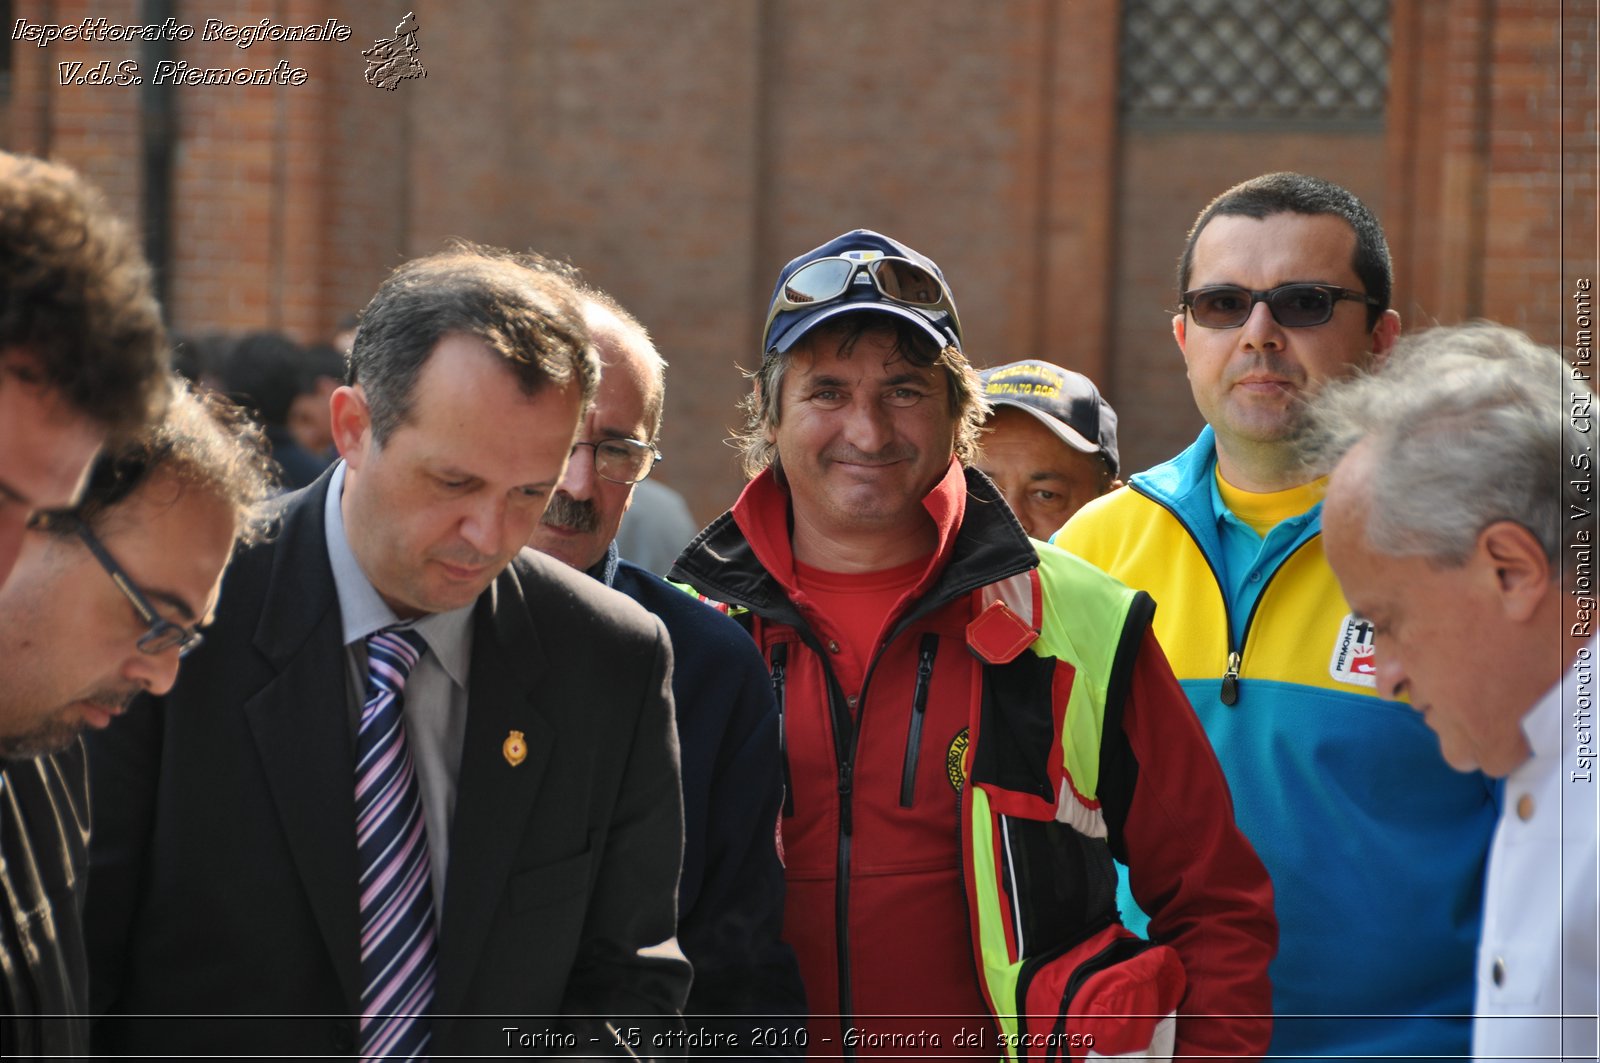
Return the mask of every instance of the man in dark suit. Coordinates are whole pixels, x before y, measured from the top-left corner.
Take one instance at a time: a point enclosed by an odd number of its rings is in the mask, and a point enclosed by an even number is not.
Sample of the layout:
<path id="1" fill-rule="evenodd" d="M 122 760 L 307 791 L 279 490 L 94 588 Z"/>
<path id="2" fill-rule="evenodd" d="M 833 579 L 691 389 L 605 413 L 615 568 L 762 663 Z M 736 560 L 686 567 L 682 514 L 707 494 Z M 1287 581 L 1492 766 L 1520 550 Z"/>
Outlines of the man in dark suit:
<path id="1" fill-rule="evenodd" d="M 598 372 L 572 286 L 508 256 L 464 248 L 402 265 L 369 303 L 352 357 L 352 383 L 332 396 L 333 431 L 344 461 L 285 503 L 276 540 L 237 559 L 226 575 L 220 622 L 170 695 L 101 735 L 91 750 L 95 831 L 87 918 L 97 1050 L 168 1055 L 246 1051 L 271 1056 L 332 1053 L 409 1057 L 538 1049 L 600 1055 L 674 1029 L 690 976 L 672 934 L 683 825 L 670 693 L 670 647 L 660 623 L 622 597 L 530 551 L 517 556 L 559 479 Z"/>
<path id="2" fill-rule="evenodd" d="M 673 690 L 684 782 L 685 856 L 678 896 L 680 945 L 694 968 L 694 983 L 684 1011 L 691 1057 L 803 1055 L 805 996 L 793 950 L 780 940 L 785 889 L 776 835 L 784 788 L 777 708 L 764 660 L 740 624 L 639 566 L 621 558 L 615 539 L 634 492 L 658 461 L 667 368 L 644 326 L 608 294 L 586 288 L 585 320 L 603 369 L 596 399 L 583 419 L 571 462 L 529 544 L 636 600 L 664 623 L 674 646 Z"/>

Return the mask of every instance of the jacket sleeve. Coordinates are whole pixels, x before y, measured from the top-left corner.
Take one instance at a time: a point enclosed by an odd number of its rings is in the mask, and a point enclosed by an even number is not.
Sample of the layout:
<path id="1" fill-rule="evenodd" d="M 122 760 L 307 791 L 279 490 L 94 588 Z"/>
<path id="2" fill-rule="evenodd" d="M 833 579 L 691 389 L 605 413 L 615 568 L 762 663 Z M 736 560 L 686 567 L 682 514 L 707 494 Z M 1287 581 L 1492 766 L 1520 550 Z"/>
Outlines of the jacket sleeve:
<path id="1" fill-rule="evenodd" d="M 1177 1023 L 1177 1056 L 1259 1057 L 1267 1051 L 1271 1030 L 1271 995 L 1268 968 L 1278 946 L 1270 878 L 1249 842 L 1236 825 L 1228 786 L 1206 735 L 1148 626 L 1139 637 L 1121 708 L 1121 744 L 1114 740 L 1109 714 L 1106 738 L 1113 785 L 1106 792 L 1106 810 L 1114 854 L 1128 866 L 1131 888 L 1140 906 L 1151 915 L 1150 938 L 1178 951 L 1188 982 Z"/>
<path id="2" fill-rule="evenodd" d="M 751 1027 L 804 1028 L 805 996 L 793 950 L 780 940 L 784 901 L 784 881 L 776 834 L 783 795 L 777 719 L 769 678 L 760 655 L 746 635 L 729 623 L 734 640 L 711 640 L 687 652 L 718 654 L 715 678 L 700 670 L 715 687 L 695 691 L 695 697 L 729 703 L 726 717 L 721 704 L 696 706 L 714 710 L 713 719 L 728 721 L 714 754 L 699 894 L 680 915 L 680 942 L 694 966 L 694 981 L 686 1011 L 691 1031 L 728 1032 L 740 1055 L 801 1054 L 802 1048 L 763 1050 L 751 1045 Z M 780 1045 L 796 1046 L 804 1037 L 772 1037 Z M 680 734 L 690 725 L 682 720 Z"/>
<path id="3" fill-rule="evenodd" d="M 683 829 L 679 758 L 670 685 L 672 649 L 658 620 L 653 657 L 640 702 L 634 708 L 632 740 L 624 751 L 623 783 L 612 810 L 582 936 L 584 944 L 568 979 L 562 1010 L 582 1043 L 611 1044 L 607 1021 L 635 1039 L 629 1047 L 642 1058 L 662 1053 L 650 1049 L 652 1037 L 682 1030 L 681 1010 L 690 984 L 690 968 L 675 940 L 676 887 L 681 865 Z"/>

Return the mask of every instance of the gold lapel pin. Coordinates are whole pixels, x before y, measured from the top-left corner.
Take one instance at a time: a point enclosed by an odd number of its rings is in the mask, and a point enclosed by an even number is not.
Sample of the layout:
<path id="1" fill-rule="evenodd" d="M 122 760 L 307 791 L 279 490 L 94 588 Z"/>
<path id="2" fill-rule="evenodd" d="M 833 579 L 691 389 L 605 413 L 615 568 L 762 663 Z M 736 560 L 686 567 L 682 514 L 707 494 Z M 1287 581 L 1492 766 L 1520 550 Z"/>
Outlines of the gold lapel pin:
<path id="1" fill-rule="evenodd" d="M 525 760 L 528 751 L 523 731 L 511 730 L 503 743 L 502 752 L 505 759 L 513 768 L 519 765 Z"/>

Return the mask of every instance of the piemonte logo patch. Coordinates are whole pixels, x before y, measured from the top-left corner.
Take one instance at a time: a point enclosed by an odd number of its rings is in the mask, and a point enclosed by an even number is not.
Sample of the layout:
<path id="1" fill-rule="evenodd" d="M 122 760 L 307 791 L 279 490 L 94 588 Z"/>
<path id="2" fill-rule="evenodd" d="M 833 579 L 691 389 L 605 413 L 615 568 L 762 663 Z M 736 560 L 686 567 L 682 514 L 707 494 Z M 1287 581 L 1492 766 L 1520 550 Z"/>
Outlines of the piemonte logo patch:
<path id="1" fill-rule="evenodd" d="M 1374 644 L 1375 640 L 1373 625 L 1365 619 L 1349 613 L 1343 620 L 1330 662 L 1330 675 L 1336 681 L 1371 688 L 1376 687 L 1376 674 Z"/>

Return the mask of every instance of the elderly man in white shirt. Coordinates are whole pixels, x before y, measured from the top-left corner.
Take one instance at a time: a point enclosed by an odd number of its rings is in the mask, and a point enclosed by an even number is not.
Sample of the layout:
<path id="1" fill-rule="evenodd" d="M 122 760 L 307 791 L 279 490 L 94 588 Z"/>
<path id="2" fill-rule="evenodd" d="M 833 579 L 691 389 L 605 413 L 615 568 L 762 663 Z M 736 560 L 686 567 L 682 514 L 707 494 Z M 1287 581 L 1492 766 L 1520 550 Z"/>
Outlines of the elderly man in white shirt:
<path id="1" fill-rule="evenodd" d="M 1332 468 L 1323 517 L 1326 553 L 1352 608 L 1375 627 L 1375 679 L 1382 694 L 1409 700 L 1439 737 L 1442 755 L 1457 770 L 1479 769 L 1505 780 L 1504 803 L 1490 853 L 1478 960 L 1473 1050 L 1477 1059 L 1596 1059 L 1600 888 L 1597 884 L 1596 672 L 1595 602 L 1594 397 L 1584 367 L 1573 368 L 1514 329 L 1481 324 L 1433 330 L 1401 343 L 1382 372 L 1327 389 L 1316 403 L 1307 454 L 1320 469 Z"/>

